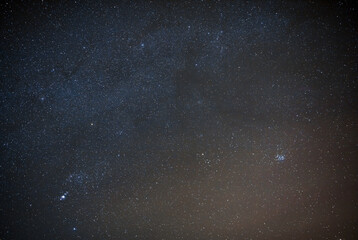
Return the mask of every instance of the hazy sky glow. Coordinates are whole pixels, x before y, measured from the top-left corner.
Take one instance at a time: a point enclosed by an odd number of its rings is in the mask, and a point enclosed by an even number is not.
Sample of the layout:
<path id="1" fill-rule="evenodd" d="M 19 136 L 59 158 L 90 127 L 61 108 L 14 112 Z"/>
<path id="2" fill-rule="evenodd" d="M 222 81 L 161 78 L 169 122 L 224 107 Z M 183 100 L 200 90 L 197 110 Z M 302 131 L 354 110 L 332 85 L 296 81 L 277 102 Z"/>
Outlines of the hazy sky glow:
<path id="1" fill-rule="evenodd" d="M 188 239 L 234 239 L 354 239 L 357 235 L 358 218 L 357 105 L 357 9 L 343 1 L 274 1 L 80 1 L 29 1 L 25 4 L 13 1 L 1 3 L 0 112 L 1 146 L 0 177 L 0 214 L 1 218 L 0 239 Z"/>

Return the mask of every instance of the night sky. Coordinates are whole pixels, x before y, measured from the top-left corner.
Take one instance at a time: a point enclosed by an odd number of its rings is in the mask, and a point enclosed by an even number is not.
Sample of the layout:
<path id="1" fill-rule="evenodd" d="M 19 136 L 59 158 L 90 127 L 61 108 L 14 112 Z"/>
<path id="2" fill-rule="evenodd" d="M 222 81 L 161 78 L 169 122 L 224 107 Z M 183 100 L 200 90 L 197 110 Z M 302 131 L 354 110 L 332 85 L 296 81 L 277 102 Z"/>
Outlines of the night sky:
<path id="1" fill-rule="evenodd" d="M 226 239 L 358 239 L 358 33 L 357 8 L 346 1 L 87 1 L 45 1 L 1 1 L 0 43 L 0 239 L 149 239 L 217 240 Z"/>

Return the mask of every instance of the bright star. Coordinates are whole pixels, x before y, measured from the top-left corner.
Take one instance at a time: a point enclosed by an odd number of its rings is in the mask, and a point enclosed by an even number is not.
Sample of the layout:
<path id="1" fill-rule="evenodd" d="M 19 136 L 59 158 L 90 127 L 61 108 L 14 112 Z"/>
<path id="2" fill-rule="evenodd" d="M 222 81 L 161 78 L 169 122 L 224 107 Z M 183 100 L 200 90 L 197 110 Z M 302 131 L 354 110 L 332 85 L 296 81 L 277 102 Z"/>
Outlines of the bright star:
<path id="1" fill-rule="evenodd" d="M 61 196 L 60 197 L 60 201 L 61 201 L 65 200 L 68 194 L 68 192 L 66 192 Z"/>

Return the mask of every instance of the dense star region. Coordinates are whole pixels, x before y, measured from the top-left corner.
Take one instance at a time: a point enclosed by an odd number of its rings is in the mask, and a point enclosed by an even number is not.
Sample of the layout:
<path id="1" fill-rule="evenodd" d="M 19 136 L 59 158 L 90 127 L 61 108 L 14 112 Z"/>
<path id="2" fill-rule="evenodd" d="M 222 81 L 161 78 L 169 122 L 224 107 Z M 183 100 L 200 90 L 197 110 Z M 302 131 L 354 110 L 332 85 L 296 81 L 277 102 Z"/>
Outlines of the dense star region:
<path id="1" fill-rule="evenodd" d="M 358 171 L 357 134 L 358 114 L 357 93 L 358 59 L 357 8 L 346 1 L 97 1 L 45 1 L 1 1 L 0 84 L 0 239 L 168 239 L 198 240 L 245 239 L 355 239 L 358 235 Z"/>

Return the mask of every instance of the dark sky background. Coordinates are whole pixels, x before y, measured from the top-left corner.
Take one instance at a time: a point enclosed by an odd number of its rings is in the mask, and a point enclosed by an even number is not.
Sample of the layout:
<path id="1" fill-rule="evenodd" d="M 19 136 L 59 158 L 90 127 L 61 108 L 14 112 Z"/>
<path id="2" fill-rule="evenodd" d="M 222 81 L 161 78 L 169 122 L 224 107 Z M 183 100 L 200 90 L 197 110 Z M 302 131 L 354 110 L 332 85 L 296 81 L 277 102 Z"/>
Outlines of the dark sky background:
<path id="1" fill-rule="evenodd" d="M 344 1 L 59 1 L 12 1 L 1 1 L 0 80 L 0 154 L 0 239 L 188 239 L 356 239 L 358 235 L 358 151 L 357 58 L 358 54 L 357 7 Z"/>

